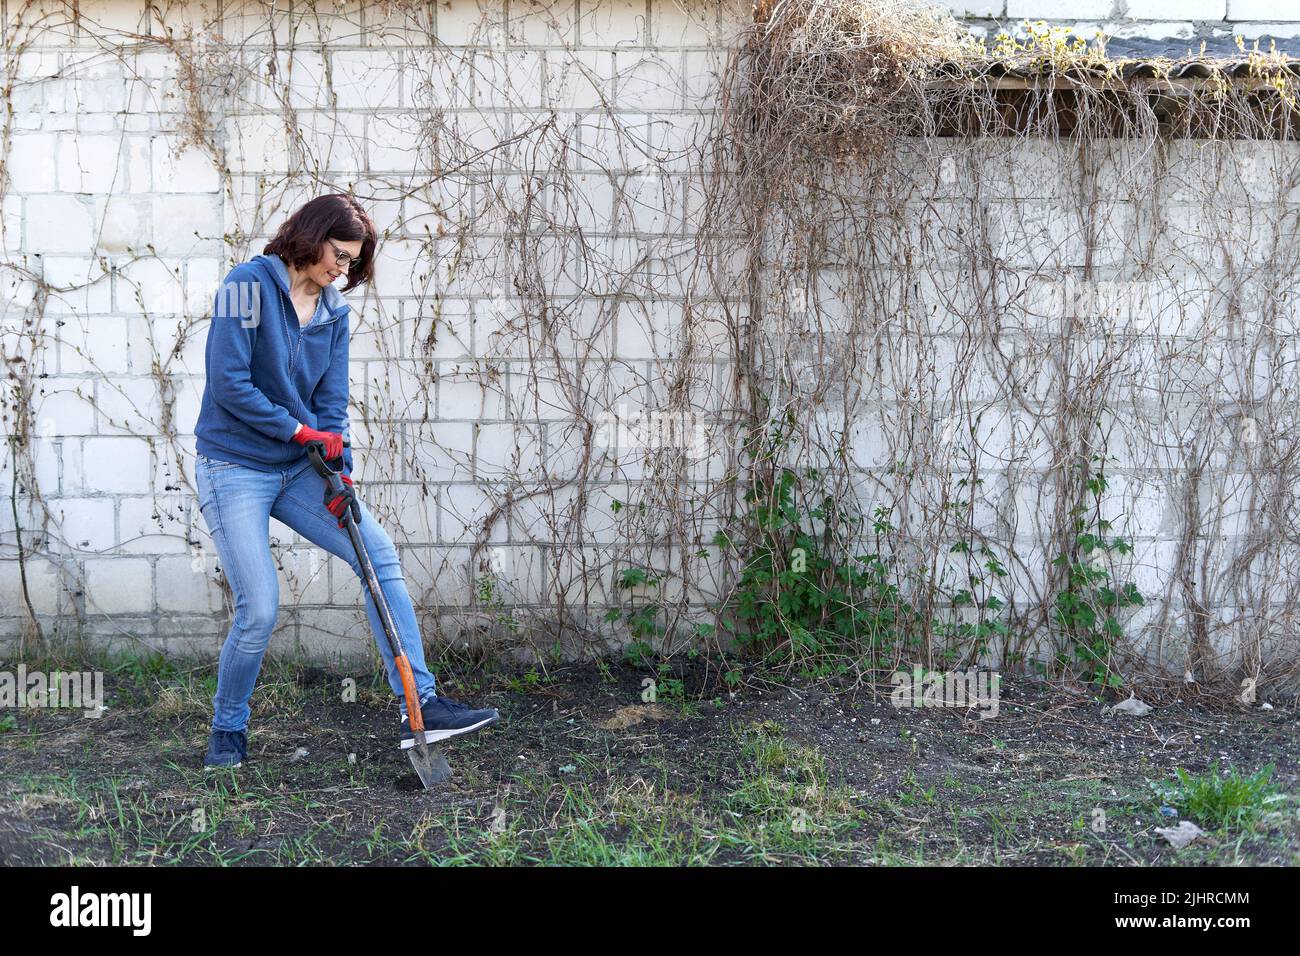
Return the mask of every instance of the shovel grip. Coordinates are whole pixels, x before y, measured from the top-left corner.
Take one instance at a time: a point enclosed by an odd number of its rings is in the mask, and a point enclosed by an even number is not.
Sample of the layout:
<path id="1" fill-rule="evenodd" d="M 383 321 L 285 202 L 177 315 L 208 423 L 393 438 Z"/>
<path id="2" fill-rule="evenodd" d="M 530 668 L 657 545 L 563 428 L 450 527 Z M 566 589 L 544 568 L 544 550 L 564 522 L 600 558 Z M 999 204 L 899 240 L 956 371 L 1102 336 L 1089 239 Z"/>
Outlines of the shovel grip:
<path id="1" fill-rule="evenodd" d="M 339 496 L 348 492 L 341 476 L 342 470 L 342 458 L 332 460 L 340 462 L 340 469 L 332 468 L 324 458 L 324 444 L 319 441 L 308 441 L 305 446 L 309 460 L 313 468 L 325 481 L 326 489 L 323 500 L 326 507 Z M 344 513 L 350 511 L 358 526 L 361 520 L 361 512 L 354 492 L 350 506 Z M 345 447 L 349 444 L 345 441 Z"/>
<path id="2" fill-rule="evenodd" d="M 328 482 L 332 476 L 338 475 L 342 469 L 332 469 L 324 458 L 325 447 L 323 442 L 316 440 L 305 443 L 307 455 L 315 471 Z M 344 448 L 350 447 L 350 442 L 344 440 Z M 342 462 L 342 458 L 333 460 Z"/>
<path id="3" fill-rule="evenodd" d="M 399 673 L 407 706 L 410 726 L 413 733 L 422 734 L 424 728 L 422 714 L 410 664 L 404 653 L 394 659 Z"/>

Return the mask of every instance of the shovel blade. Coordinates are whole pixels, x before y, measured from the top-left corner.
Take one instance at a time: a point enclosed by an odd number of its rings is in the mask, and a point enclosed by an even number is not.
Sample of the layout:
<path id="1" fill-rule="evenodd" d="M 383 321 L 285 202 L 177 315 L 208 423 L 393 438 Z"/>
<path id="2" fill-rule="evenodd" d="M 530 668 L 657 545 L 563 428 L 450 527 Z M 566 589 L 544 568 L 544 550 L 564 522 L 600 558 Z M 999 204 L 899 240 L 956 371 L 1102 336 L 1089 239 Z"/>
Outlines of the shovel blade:
<path id="1" fill-rule="evenodd" d="M 428 749 L 427 743 L 424 747 L 418 746 L 410 748 L 407 752 L 411 762 L 423 786 L 427 789 L 445 781 L 451 777 L 451 768 L 441 751 Z"/>

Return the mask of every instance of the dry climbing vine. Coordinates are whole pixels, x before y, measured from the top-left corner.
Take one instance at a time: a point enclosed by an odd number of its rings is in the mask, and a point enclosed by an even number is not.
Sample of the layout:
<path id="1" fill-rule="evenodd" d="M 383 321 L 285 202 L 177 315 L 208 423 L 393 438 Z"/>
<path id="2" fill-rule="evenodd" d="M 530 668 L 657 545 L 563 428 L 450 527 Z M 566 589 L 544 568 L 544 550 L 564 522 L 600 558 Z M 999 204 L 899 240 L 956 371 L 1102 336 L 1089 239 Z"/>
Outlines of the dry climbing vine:
<path id="1" fill-rule="evenodd" d="M 822 649 L 862 649 L 866 668 L 912 661 L 1036 665 L 1106 684 L 1152 668 L 1202 689 L 1252 688 L 1292 677 L 1296 661 L 1297 454 L 1295 328 L 1297 147 L 1293 63 L 1274 51 L 1128 64 L 1060 30 L 1030 25 L 1023 37 L 974 42 L 947 15 L 908 4 L 780 2 L 739 43 L 725 77 L 713 165 L 737 172 L 712 196 L 704 224 L 736 224 L 740 241 L 710 240 L 708 259 L 741 251 L 745 268 L 710 285 L 740 294 L 731 318 L 751 442 L 742 484 L 758 506 L 742 546 L 762 559 L 740 595 L 776 626 L 766 644 L 813 663 Z M 821 560 L 817 602 L 788 612 L 793 547 L 800 542 Z"/>
<path id="2" fill-rule="evenodd" d="M 669 62 L 648 51 L 594 54 L 561 42 L 539 55 L 491 15 L 449 47 L 434 4 L 365 4 L 357 21 L 254 3 L 227 5 L 219 24 L 189 23 L 150 4 L 137 32 L 95 23 L 73 5 L 11 8 L 6 53 L 5 157 L 26 102 L 81 73 L 109 70 L 177 156 L 187 148 L 211 166 L 226 221 L 199 225 L 192 254 L 113 236 L 108 197 L 93 198 L 98 269 L 82 282 L 52 283 L 35 256 L 5 254 L 5 415 L 14 525 L 0 528 L 3 555 L 49 562 L 68 601 L 42 615 L 23 586 L 29 621 L 70 619 L 77 634 L 103 624 L 81 574 L 85 558 L 37 477 L 42 454 L 63 460 L 85 440 L 42 418 L 48 374 L 150 448 L 156 533 L 196 550 L 198 572 L 216 578 L 187 474 L 207 301 L 156 308 L 160 287 L 210 288 L 305 197 L 349 190 L 371 208 L 385 233 L 378 283 L 354 300 L 353 424 L 368 501 L 395 531 L 430 640 L 442 651 L 601 652 L 634 640 L 667 657 L 691 643 L 717 661 L 732 641 L 805 670 L 870 675 L 906 662 L 1036 667 L 1102 683 L 1150 669 L 1210 690 L 1285 681 L 1295 670 L 1296 536 L 1294 89 L 1288 60 L 1267 52 L 1130 65 L 1046 28 L 980 44 L 947 15 L 910 4 L 789 1 L 766 6 L 730 40 L 716 89 L 696 60 Z M 48 306 L 107 281 L 139 303 L 129 370 L 104 370 L 74 345 L 89 318 Z M 343 579 L 322 597 L 318 568 L 276 535 L 298 628 L 359 638 L 355 624 L 322 624 Z M 94 40 L 56 64 L 25 57 L 34 36 L 57 28 Z M 614 437 L 652 412 L 670 424 L 670 440 Z M 560 14 L 540 4 L 530 15 L 541 31 Z"/>

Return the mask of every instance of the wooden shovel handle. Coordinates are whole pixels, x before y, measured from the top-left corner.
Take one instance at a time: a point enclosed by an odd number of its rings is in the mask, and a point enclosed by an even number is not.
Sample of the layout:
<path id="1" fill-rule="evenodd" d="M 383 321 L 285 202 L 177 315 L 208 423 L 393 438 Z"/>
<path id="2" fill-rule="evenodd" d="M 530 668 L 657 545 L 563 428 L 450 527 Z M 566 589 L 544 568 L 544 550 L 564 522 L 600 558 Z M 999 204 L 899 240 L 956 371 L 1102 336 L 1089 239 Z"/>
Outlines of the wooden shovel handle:
<path id="1" fill-rule="evenodd" d="M 398 669 L 407 705 L 410 724 L 412 732 L 422 734 L 424 729 L 423 720 L 410 663 L 404 653 L 394 659 Z"/>

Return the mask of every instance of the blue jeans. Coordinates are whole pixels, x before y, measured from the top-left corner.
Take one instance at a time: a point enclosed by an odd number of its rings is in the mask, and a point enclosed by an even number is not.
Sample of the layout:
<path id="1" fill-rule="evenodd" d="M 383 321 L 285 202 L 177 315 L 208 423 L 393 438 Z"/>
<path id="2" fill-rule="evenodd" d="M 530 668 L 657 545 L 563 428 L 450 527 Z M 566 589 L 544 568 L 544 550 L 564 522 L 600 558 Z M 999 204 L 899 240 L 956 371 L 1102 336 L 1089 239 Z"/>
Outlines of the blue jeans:
<path id="1" fill-rule="evenodd" d="M 250 713 L 249 702 L 279 610 L 279 584 L 270 546 L 269 516 L 275 518 L 327 552 L 345 559 L 360 579 L 362 570 L 347 532 L 324 507 L 325 482 L 306 459 L 282 471 L 266 472 L 198 455 L 195 469 L 199 504 L 235 600 L 233 620 L 220 654 L 212 730 L 246 730 Z M 435 695 L 435 679 L 426 666 L 420 632 L 394 543 L 362 503 L 361 533 L 413 673 L 421 705 Z M 378 612 L 363 578 L 362 585 L 368 617 L 387 672 L 388 681 L 406 713 L 403 689 Z"/>

